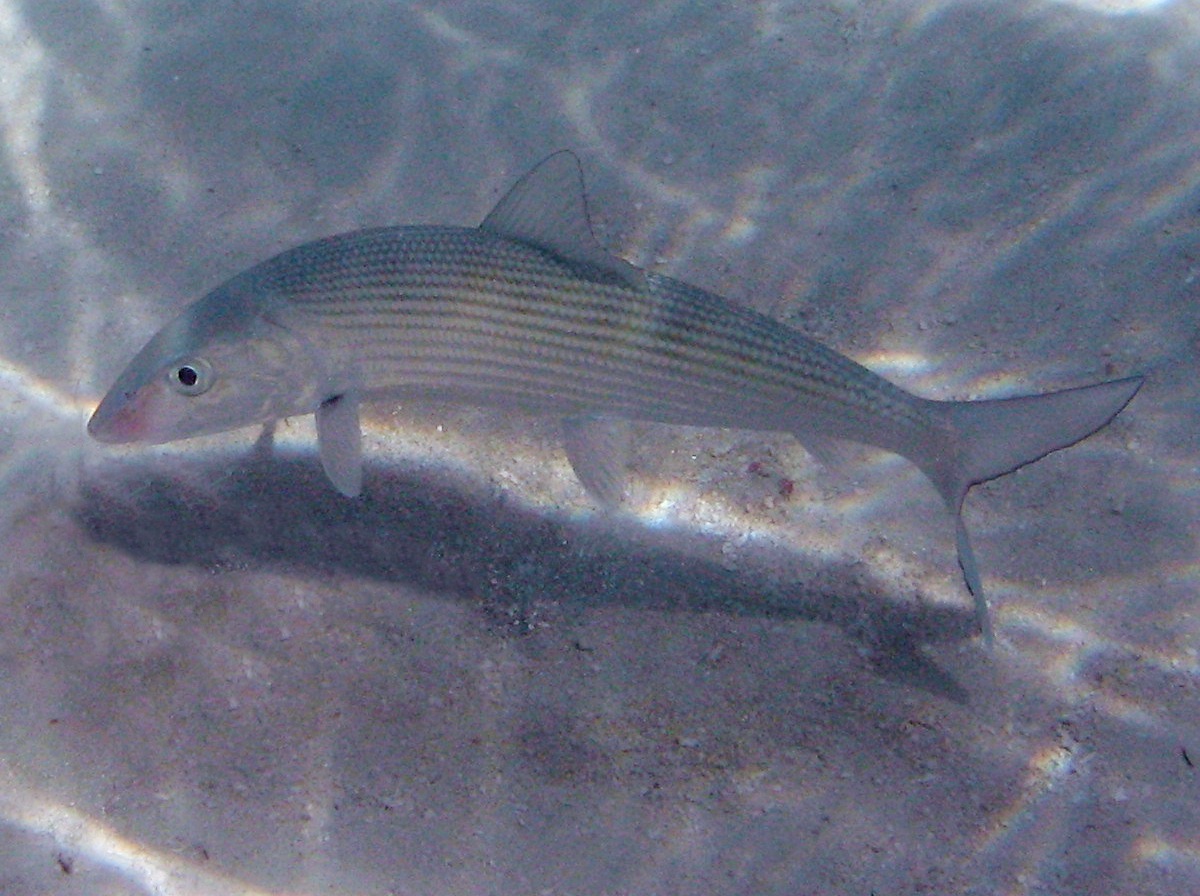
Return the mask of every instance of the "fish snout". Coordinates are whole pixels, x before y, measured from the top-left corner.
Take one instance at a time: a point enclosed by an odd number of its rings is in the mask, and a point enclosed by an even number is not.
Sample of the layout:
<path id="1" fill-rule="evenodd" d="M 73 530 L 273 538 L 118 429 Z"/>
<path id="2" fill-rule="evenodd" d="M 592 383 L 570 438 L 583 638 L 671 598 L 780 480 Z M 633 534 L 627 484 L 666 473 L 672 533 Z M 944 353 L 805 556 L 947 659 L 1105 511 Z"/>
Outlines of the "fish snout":
<path id="1" fill-rule="evenodd" d="M 139 413 L 141 402 L 138 392 L 129 393 L 114 389 L 104 397 L 93 413 L 87 424 L 87 431 L 91 437 L 103 443 L 116 444 L 134 442 L 144 439 L 143 414 Z"/>

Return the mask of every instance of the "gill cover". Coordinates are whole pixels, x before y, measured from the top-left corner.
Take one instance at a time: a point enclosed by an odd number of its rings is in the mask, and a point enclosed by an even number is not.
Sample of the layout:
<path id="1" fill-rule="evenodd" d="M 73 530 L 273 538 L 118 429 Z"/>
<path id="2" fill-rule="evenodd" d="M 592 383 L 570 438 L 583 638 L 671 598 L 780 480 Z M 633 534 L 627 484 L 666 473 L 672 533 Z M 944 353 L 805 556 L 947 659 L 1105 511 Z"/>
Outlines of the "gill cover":
<path id="1" fill-rule="evenodd" d="M 261 423 L 296 414 L 312 413 L 318 403 L 323 374 L 318 353 L 310 342 L 278 322 L 272 314 L 275 303 L 270 294 L 256 287 L 256 279 L 242 274 L 200 299 L 167 325 L 134 357 L 98 406 L 88 424 L 89 434 L 101 441 L 159 443 Z"/>

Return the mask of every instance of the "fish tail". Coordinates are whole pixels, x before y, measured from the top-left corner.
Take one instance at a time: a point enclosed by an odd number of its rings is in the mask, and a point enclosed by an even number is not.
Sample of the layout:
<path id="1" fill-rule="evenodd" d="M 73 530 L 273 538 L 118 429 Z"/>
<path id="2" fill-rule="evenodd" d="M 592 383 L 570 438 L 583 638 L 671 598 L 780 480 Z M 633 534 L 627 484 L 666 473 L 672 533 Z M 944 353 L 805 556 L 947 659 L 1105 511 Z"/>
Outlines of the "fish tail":
<path id="1" fill-rule="evenodd" d="M 962 503 L 971 486 L 1003 475 L 1059 449 L 1073 445 L 1106 425 L 1125 407 L 1143 383 L 1143 377 L 1132 377 L 1044 394 L 992 400 L 939 402 L 935 404 L 940 420 L 939 446 L 916 461 L 936 486 L 955 519 L 957 555 L 967 585 L 974 598 L 976 614 L 986 644 L 994 641 L 987 603 L 978 572 L 978 568 L 962 518 Z"/>

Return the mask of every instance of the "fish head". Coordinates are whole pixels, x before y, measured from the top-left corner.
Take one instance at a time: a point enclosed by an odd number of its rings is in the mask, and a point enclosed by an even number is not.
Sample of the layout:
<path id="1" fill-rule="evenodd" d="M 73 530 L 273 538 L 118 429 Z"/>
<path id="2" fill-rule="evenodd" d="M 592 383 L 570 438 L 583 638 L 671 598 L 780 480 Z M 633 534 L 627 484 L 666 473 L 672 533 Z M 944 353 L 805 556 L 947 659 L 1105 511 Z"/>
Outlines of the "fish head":
<path id="1" fill-rule="evenodd" d="M 263 423 L 298 414 L 312 413 L 320 401 L 320 385 L 323 379 L 319 355 L 310 342 L 280 322 L 272 296 L 236 278 L 187 308 L 153 337 L 123 371 L 94 412 L 87 426 L 90 436 L 107 443 L 161 443 Z"/>

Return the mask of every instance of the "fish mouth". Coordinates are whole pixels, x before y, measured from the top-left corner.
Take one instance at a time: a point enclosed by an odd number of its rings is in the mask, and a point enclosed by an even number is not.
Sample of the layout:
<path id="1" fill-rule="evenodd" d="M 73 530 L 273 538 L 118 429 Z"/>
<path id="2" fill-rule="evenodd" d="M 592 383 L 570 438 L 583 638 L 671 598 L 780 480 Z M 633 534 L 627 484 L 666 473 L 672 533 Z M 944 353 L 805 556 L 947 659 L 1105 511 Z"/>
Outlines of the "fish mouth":
<path id="1" fill-rule="evenodd" d="M 87 423 L 87 431 L 91 437 L 102 443 L 119 444 L 141 441 L 145 438 L 144 415 L 139 413 L 140 408 L 137 394 L 125 394 L 110 392 L 100 403 Z"/>

